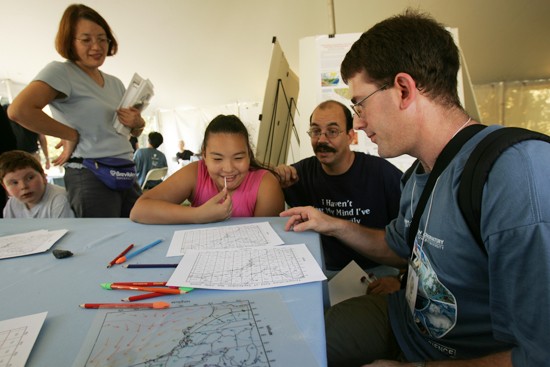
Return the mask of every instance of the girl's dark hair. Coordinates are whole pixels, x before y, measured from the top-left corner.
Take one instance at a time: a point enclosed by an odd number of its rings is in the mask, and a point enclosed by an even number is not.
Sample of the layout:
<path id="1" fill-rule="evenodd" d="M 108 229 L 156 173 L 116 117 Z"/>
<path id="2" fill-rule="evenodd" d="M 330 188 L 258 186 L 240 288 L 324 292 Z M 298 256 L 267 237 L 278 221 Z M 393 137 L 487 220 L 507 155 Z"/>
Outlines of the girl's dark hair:
<path id="1" fill-rule="evenodd" d="M 106 36 L 110 41 L 107 53 L 107 56 L 112 56 L 116 54 L 118 49 L 118 44 L 107 22 L 101 15 L 91 8 L 82 4 L 71 4 L 65 11 L 61 19 L 55 41 L 55 46 L 58 53 L 67 60 L 74 61 L 78 61 L 78 56 L 74 46 L 75 33 L 76 25 L 80 19 L 85 19 L 95 23 L 102 27 L 106 34 Z"/>
<path id="2" fill-rule="evenodd" d="M 236 115 L 217 115 L 208 125 L 205 131 L 201 149 L 201 154 L 205 154 L 207 142 L 211 133 L 224 133 L 242 135 L 245 139 L 247 146 L 248 154 L 250 158 L 250 170 L 256 170 L 262 168 L 271 170 L 269 168 L 262 165 L 255 159 L 251 146 L 247 129 L 241 120 Z"/>

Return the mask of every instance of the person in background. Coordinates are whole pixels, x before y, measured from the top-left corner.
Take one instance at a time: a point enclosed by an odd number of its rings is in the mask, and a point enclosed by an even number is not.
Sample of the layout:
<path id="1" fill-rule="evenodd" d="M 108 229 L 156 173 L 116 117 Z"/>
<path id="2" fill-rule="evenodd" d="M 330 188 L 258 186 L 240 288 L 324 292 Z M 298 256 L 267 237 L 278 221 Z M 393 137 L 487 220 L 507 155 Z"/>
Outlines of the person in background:
<path id="1" fill-rule="evenodd" d="M 460 66 L 460 54 L 450 32 L 430 16 L 409 9 L 404 13 L 384 20 L 365 32 L 351 47 L 341 65 L 341 77 L 349 87 L 355 113 L 354 128 L 363 130 L 378 147 L 379 156 L 392 158 L 407 153 L 421 162 L 403 186 L 398 217 L 385 228 L 361 232 L 347 221 L 328 216 L 311 207 L 292 208 L 280 215 L 290 217 L 285 226 L 287 230 L 301 231 L 312 230 L 337 237 L 373 260 L 396 266 L 408 266 L 407 289 L 384 296 L 367 295 L 346 300 L 330 308 L 325 315 L 328 365 L 333 366 L 499 366 L 547 366 L 550 360 L 550 222 L 548 178 L 550 174 L 550 143 L 528 139 L 504 151 L 495 162 L 488 175 L 481 201 L 481 247 L 470 230 L 458 205 L 458 185 L 466 162 L 475 146 L 488 134 L 504 127 L 489 126 L 468 140 L 440 174 L 421 214 L 418 229 L 408 237 L 412 219 L 429 176 L 441 153 L 453 138 L 469 125 L 477 124 L 462 107 L 457 91 L 457 77 Z"/>
<path id="2" fill-rule="evenodd" d="M 130 136 L 129 140 L 132 147 L 134 154 L 136 150 L 139 149 L 139 145 L 138 138 L 134 136 Z"/>
<path id="3" fill-rule="evenodd" d="M 74 214 L 71 208 L 64 188 L 47 182 L 45 173 L 41 165 L 32 154 L 19 150 L 14 150 L 0 154 L 0 179 L 2 185 L 10 196 L 9 200 L 3 210 L 3 218 L 73 218 Z"/>
<path id="4" fill-rule="evenodd" d="M 17 149 L 17 143 L 16 138 L 12 130 L 10 121 L 7 115 L 7 112 L 2 108 L 0 108 L 0 154 L 9 151 Z M 8 197 L 3 185 L 0 185 L 0 219 L 3 215 L 3 209 L 7 201 Z"/>
<path id="5" fill-rule="evenodd" d="M 353 118 L 349 108 L 334 100 L 328 100 L 317 106 L 310 117 L 310 124 L 308 132 L 315 155 L 291 165 L 280 165 L 275 169 L 279 176 L 287 204 L 292 207 L 310 205 L 324 213 L 351 221 L 358 231 L 365 227 L 383 228 L 397 216 L 401 192 L 400 183 L 402 172 L 386 160 L 379 157 L 352 151 L 349 146 L 354 141 Z M 398 275 L 398 270 L 391 267 L 383 266 L 366 258 L 335 237 L 322 235 L 321 237 L 327 275 L 330 278 L 353 260 L 362 268 L 379 278 L 389 275 Z M 400 283 L 397 277 L 383 279 L 390 292 L 400 289 Z M 379 279 L 372 287 L 377 290 L 384 288 L 376 285 L 383 281 Z"/>
<path id="6" fill-rule="evenodd" d="M 125 92 L 125 87 L 119 79 L 100 70 L 107 56 L 116 55 L 118 44 L 107 22 L 94 10 L 82 4 L 73 4 L 66 9 L 61 19 L 55 43 L 58 53 L 67 60 L 63 62 L 54 61 L 48 64 L 24 90 L 15 98 L 8 111 L 11 119 L 33 131 L 61 138 L 63 151 L 52 163 L 56 165 L 64 165 L 65 171 L 64 180 L 72 207 L 77 217 L 127 217 L 141 191 L 136 183 L 127 188 L 116 190 L 109 188 L 94 172 L 83 165 L 87 159 L 100 160 L 104 158 L 114 158 L 132 164 L 133 152 L 128 137 L 118 133 L 113 126 L 115 116 L 124 125 L 131 129 L 131 135 L 139 136 L 146 124 L 136 108 L 117 108 Z M 53 118 L 41 111 L 46 105 L 50 106 Z"/>
<path id="7" fill-rule="evenodd" d="M 182 163 L 179 161 L 190 161 L 192 156 L 195 154 L 192 151 L 185 149 L 185 143 L 182 139 L 179 142 L 179 151 L 176 155 L 176 159 L 178 163 Z"/>
<path id="8" fill-rule="evenodd" d="M 147 174 L 151 169 L 167 167 L 167 161 L 165 155 L 157 149 L 163 142 L 163 136 L 158 132 L 151 132 L 148 136 L 148 148 L 141 148 L 136 151 L 134 155 L 134 161 L 136 165 L 136 171 L 138 176 L 137 180 L 139 185 L 142 186 Z M 146 185 L 145 189 L 150 189 L 162 182 L 160 181 L 149 181 Z"/>
<path id="9" fill-rule="evenodd" d="M 153 189 L 146 192 L 140 197 L 131 213 L 130 218 L 137 222 L 151 224 L 201 223 L 221 221 L 231 217 L 276 216 L 284 209 L 284 197 L 277 178 L 274 173 L 262 168 L 255 159 L 250 145 L 248 131 L 239 118 L 233 115 L 219 115 L 210 122 L 206 129 L 201 149 L 203 159 L 189 164 L 179 170 Z M 191 201 L 191 206 L 180 205 L 187 200 Z"/>
<path id="10" fill-rule="evenodd" d="M 39 134 L 35 132 L 31 131 L 17 123 L 13 121 L 10 121 L 13 133 L 15 134 L 17 142 L 17 149 L 25 151 L 30 153 L 34 155 L 36 159 L 40 162 L 41 161 L 40 154 L 40 149 L 43 152 L 45 161 L 44 166 L 46 170 L 50 168 L 50 163 L 47 140 L 45 134 Z M 3 108 L 7 111 L 10 105 L 4 105 Z"/>

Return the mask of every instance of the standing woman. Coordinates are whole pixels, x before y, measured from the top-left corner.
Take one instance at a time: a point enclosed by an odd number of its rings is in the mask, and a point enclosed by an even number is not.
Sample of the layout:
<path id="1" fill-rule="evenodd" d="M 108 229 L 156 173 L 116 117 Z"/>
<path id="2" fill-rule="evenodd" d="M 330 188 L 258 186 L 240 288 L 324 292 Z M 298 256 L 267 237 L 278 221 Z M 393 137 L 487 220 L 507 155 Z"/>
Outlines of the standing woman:
<path id="1" fill-rule="evenodd" d="M 125 91 L 123 83 L 117 78 L 99 71 L 107 56 L 116 55 L 118 45 L 106 20 L 94 10 L 82 4 L 73 4 L 66 9 L 60 22 L 55 42 L 56 49 L 66 62 L 50 62 L 17 97 L 8 110 L 10 118 L 31 130 L 44 134 L 61 138 L 63 151 L 58 158 L 53 161 L 53 165 L 65 165 L 64 179 L 71 205 L 77 217 L 128 217 L 131 210 L 140 193 L 136 184 L 130 183 L 129 188 L 111 189 L 83 165 L 83 159 L 117 158 L 131 161 L 133 152 L 128 137 L 117 133 L 112 125 L 115 113 L 122 124 L 130 128 L 132 136 L 139 136 L 145 124 L 138 109 L 132 108 L 117 109 Z M 53 118 L 41 111 L 46 105 L 50 105 Z"/>

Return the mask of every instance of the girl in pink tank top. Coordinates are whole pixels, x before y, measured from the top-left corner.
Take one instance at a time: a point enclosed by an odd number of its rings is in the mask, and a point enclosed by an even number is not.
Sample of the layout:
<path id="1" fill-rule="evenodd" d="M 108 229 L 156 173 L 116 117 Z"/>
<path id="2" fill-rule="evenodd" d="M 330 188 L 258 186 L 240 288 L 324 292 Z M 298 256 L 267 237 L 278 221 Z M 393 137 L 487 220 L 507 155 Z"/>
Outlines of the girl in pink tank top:
<path id="1" fill-rule="evenodd" d="M 201 161 L 189 163 L 153 189 L 145 192 L 136 203 L 129 217 L 136 222 L 156 224 L 183 223 L 204 223 L 224 220 L 232 216 L 240 217 L 257 216 L 277 216 L 284 208 L 284 197 L 277 178 L 273 173 L 263 168 L 255 159 L 249 141 L 248 131 L 240 119 L 233 115 L 219 115 L 210 122 L 206 129 L 201 149 L 202 157 Z M 187 201 L 192 205 L 181 205 Z"/>

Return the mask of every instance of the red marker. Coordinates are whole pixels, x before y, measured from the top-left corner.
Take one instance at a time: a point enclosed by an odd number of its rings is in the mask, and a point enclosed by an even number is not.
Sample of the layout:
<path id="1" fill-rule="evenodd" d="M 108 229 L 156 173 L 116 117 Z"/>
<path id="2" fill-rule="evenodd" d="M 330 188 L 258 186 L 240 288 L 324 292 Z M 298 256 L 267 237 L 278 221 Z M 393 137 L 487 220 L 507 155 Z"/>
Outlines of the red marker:
<path id="1" fill-rule="evenodd" d="M 108 290 L 131 290 L 147 292 L 151 292 L 167 294 L 183 294 L 188 293 L 188 291 L 179 289 L 169 288 L 145 287 L 141 286 L 133 286 L 115 285 L 111 283 L 101 283 L 101 287 Z"/>
<path id="2" fill-rule="evenodd" d="M 116 264 L 121 264 L 133 257 L 157 245 L 163 241 L 163 239 L 159 239 L 131 253 L 126 256 L 119 257 L 116 261 Z"/>
<path id="3" fill-rule="evenodd" d="M 118 259 L 126 255 L 134 246 L 134 244 L 131 244 L 122 252 L 110 262 L 107 266 L 107 268 L 109 268 L 115 264 Z"/>
<path id="4" fill-rule="evenodd" d="M 115 285 L 116 286 L 165 286 L 166 284 L 166 282 L 114 282 L 109 284 L 111 284 L 111 286 Z"/>
<path id="5" fill-rule="evenodd" d="M 126 303 L 89 303 L 78 305 L 82 308 L 88 309 L 111 308 L 133 308 L 131 309 L 140 308 L 145 308 L 162 309 L 169 308 L 170 304 L 166 302 L 155 302 L 153 303 L 136 303 L 132 304 Z"/>
<path id="6" fill-rule="evenodd" d="M 167 296 L 167 294 L 155 292 L 151 292 L 153 293 L 146 293 L 128 297 L 126 298 L 121 299 L 122 302 L 132 302 L 146 299 L 159 297 L 163 296 Z"/>
<path id="7" fill-rule="evenodd" d="M 126 302 L 132 302 L 146 299 L 164 296 L 168 295 L 164 293 L 153 292 L 151 293 L 146 293 L 128 297 L 126 298 L 121 299 L 121 301 Z M 183 287 L 178 288 L 185 293 L 187 293 L 193 290 L 193 288 Z"/>

